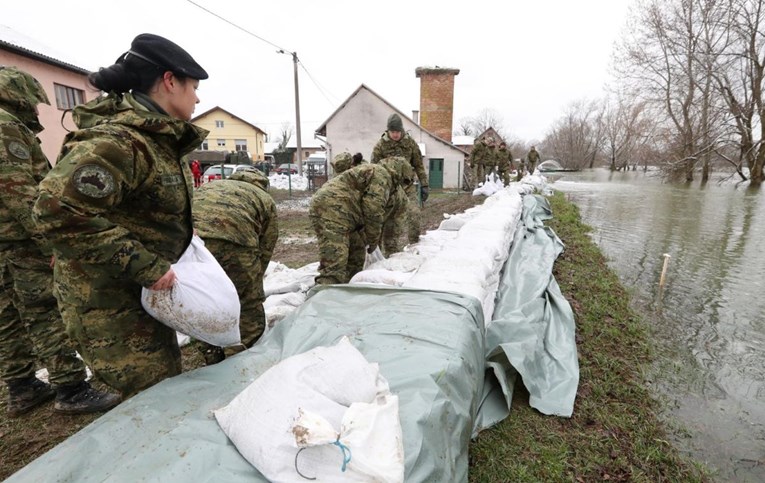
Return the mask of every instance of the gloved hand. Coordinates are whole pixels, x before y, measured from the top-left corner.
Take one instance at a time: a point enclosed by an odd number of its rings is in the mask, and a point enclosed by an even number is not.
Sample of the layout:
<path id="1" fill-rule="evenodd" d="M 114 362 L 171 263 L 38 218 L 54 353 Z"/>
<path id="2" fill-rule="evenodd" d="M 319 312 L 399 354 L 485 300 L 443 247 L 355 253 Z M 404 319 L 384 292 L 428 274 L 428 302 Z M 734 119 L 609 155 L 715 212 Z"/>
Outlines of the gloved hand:
<path id="1" fill-rule="evenodd" d="M 429 196 L 429 189 L 427 186 L 423 186 L 422 188 L 421 186 L 421 199 L 423 203 L 426 202 Z"/>
<path id="2" fill-rule="evenodd" d="M 377 248 L 379 247 L 376 245 L 369 245 L 367 248 L 367 253 L 370 254 L 374 253 Z"/>

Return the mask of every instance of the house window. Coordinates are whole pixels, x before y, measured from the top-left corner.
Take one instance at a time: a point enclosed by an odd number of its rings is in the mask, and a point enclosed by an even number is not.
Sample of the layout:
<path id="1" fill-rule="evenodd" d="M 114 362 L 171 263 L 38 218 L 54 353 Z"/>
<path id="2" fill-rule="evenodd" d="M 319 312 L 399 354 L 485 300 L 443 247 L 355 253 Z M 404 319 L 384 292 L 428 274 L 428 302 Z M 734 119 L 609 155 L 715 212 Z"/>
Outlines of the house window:
<path id="1" fill-rule="evenodd" d="M 202 141 L 201 150 L 209 150 L 209 145 L 207 140 Z"/>
<path id="2" fill-rule="evenodd" d="M 226 147 L 226 140 L 224 139 L 217 139 L 217 146 L 220 147 Z"/>
<path id="3" fill-rule="evenodd" d="M 215 127 L 218 128 L 223 128 L 224 126 L 224 121 L 222 120 L 216 120 L 215 123 Z"/>
<path id="4" fill-rule="evenodd" d="M 243 139 L 235 139 L 235 150 L 238 151 L 247 151 L 247 141 Z"/>
<path id="5" fill-rule="evenodd" d="M 62 110 L 72 109 L 77 105 L 83 103 L 84 95 L 83 90 L 78 89 L 54 83 L 55 94 L 57 107 Z"/>

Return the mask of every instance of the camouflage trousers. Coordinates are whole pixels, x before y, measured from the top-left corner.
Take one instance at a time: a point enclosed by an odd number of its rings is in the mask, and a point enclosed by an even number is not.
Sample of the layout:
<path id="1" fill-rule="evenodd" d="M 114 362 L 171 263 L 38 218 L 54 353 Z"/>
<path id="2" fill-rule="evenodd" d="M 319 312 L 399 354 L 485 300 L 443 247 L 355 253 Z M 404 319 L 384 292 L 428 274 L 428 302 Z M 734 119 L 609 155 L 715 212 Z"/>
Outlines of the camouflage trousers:
<path id="1" fill-rule="evenodd" d="M 485 182 L 485 175 L 486 175 L 484 163 L 482 162 L 476 162 L 473 167 L 473 183 L 474 187 L 478 187 L 479 183 L 481 184 Z"/>
<path id="2" fill-rule="evenodd" d="M 507 163 L 503 163 L 498 166 L 498 175 L 503 182 L 504 186 L 508 186 L 510 182 L 510 165 Z"/>
<path id="3" fill-rule="evenodd" d="M 394 213 L 389 216 L 384 223 L 382 233 L 382 238 L 379 244 L 385 256 L 387 257 L 394 253 L 400 252 L 402 248 L 401 238 L 404 232 L 404 226 L 407 215 L 407 210 L 403 210 L 399 213 Z"/>
<path id="4" fill-rule="evenodd" d="M 41 364 L 48 369 L 50 382 L 56 386 L 75 383 L 85 380 L 85 367 L 82 361 L 76 357 L 75 350 L 65 332 L 52 290 L 53 274 L 50 264 L 50 258 L 30 246 L 33 242 L 27 241 L 23 247 L 6 244 L 0 248 L 0 377 L 3 381 L 34 376 L 36 367 Z"/>
<path id="5" fill-rule="evenodd" d="M 142 287 L 136 283 L 113 276 L 106 285 L 100 274 L 83 271 L 77 262 L 57 260 L 54 272 L 54 291 L 68 335 L 77 342 L 83 359 L 99 378 L 127 398 L 167 378 L 181 373 L 181 355 L 175 331 L 159 322 L 146 313 L 142 307 L 140 299 Z M 101 282 L 97 286 L 93 281 L 97 279 Z"/>
<path id="6" fill-rule="evenodd" d="M 419 194 L 419 185 L 410 185 L 405 188 L 405 190 L 408 200 L 406 207 L 406 224 L 408 231 L 408 242 L 412 244 L 419 242 L 420 232 L 420 224 L 421 214 Z"/>
<path id="7" fill-rule="evenodd" d="M 348 283 L 353 276 L 363 269 L 366 254 L 364 238 L 361 230 L 355 230 L 335 221 L 327 220 L 311 213 L 310 219 L 317 237 L 320 255 L 319 274 L 315 280 L 316 284 L 341 284 Z"/>
<path id="8" fill-rule="evenodd" d="M 529 161 L 528 164 L 528 173 L 532 175 L 533 175 L 536 168 L 536 161 Z"/>
<path id="9" fill-rule="evenodd" d="M 263 334 L 265 327 L 265 313 L 263 305 L 265 298 L 263 283 L 264 269 L 259 250 L 251 247 L 246 247 L 223 240 L 205 238 L 205 247 L 212 253 L 236 287 L 241 306 L 240 315 L 240 331 L 242 344 L 249 349 Z M 213 347 L 211 344 L 202 343 L 202 350 Z"/>

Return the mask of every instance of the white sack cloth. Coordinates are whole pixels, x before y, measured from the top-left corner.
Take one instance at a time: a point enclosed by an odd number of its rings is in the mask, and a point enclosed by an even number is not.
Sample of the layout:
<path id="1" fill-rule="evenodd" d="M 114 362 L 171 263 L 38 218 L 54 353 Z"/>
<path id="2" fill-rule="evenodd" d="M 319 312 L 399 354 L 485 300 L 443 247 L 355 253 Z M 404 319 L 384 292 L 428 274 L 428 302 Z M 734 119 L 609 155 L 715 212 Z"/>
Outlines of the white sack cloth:
<path id="1" fill-rule="evenodd" d="M 239 328 L 240 304 L 236 288 L 216 259 L 205 247 L 203 241 L 195 235 L 186 251 L 172 268 L 176 275 L 176 281 L 172 289 L 159 291 L 143 288 L 141 299 L 143 308 L 153 317 L 170 328 L 199 340 L 221 347 L 231 346 L 241 343 Z"/>
<path id="2" fill-rule="evenodd" d="M 377 364 L 370 363 L 344 336 L 335 346 L 318 348 L 285 359 L 266 371 L 226 406 L 214 412 L 218 423 L 240 453 L 271 482 L 305 482 L 307 477 L 319 482 L 358 482 L 362 481 L 403 482 L 404 470 L 403 440 L 398 410 L 398 397 L 390 393 L 388 383 L 381 375 Z"/>

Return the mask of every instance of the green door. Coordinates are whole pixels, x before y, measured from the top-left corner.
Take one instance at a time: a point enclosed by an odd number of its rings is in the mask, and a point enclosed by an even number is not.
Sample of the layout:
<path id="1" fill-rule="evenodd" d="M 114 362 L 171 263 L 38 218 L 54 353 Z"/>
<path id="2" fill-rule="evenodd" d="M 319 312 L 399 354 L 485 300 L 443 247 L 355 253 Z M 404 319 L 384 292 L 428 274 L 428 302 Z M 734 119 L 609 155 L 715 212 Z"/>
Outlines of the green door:
<path id="1" fill-rule="evenodd" d="M 435 158 L 429 160 L 429 174 L 428 178 L 430 189 L 443 189 L 443 169 L 444 159 Z"/>

